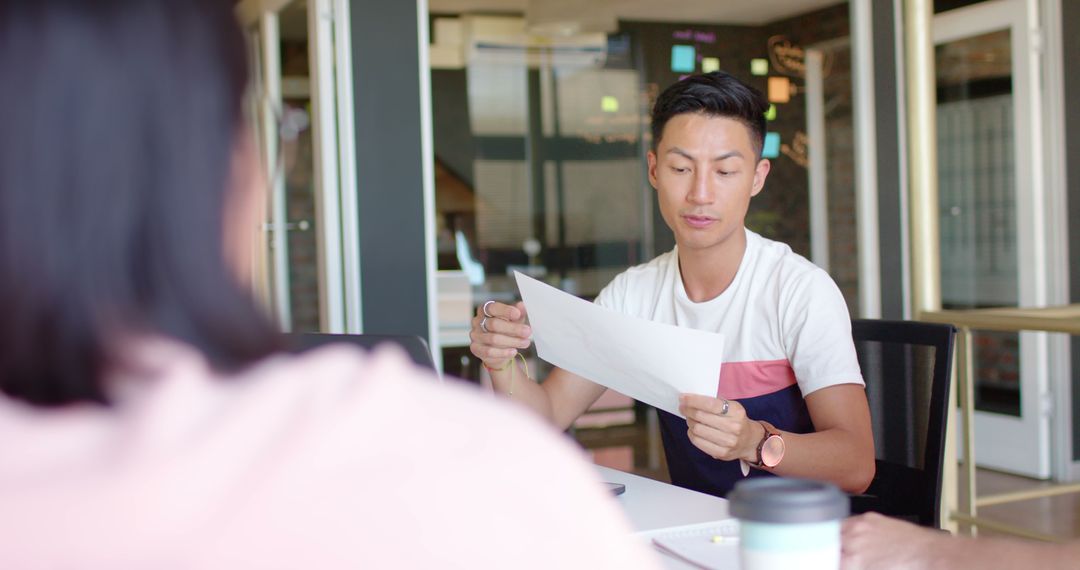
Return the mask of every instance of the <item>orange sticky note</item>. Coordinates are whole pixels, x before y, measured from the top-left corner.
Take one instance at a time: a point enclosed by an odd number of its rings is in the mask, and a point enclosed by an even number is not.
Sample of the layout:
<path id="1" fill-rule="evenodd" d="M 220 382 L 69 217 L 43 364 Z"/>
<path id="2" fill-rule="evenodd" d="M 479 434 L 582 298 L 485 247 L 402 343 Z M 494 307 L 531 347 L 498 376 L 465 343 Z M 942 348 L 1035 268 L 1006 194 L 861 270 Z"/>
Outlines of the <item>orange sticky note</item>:
<path id="1" fill-rule="evenodd" d="M 791 90 L 790 87 L 790 81 L 787 77 L 773 76 L 768 78 L 768 98 L 771 103 L 786 103 L 790 101 Z"/>

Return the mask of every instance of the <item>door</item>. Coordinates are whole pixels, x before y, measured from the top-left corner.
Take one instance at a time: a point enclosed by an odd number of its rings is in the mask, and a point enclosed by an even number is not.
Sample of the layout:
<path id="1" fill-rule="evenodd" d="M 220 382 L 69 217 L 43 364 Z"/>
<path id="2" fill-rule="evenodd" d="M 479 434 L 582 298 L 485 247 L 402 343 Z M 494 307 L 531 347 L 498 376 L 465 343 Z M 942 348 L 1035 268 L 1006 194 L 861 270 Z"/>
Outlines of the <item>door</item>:
<path id="1" fill-rule="evenodd" d="M 340 188 L 355 188 L 352 149 L 352 104 L 348 33 L 348 3 L 344 0 L 242 0 L 236 10 L 246 30 L 251 53 L 252 83 L 249 102 L 268 180 L 263 252 L 256 253 L 256 274 L 263 278 L 255 287 L 284 331 L 361 332 L 355 192 L 341 192 Z"/>
<path id="2" fill-rule="evenodd" d="M 995 0 L 941 13 L 933 19 L 937 88 L 938 168 L 942 304 L 944 309 L 1046 305 L 1048 297 L 1047 243 L 1051 237 L 1044 208 L 1046 190 L 1041 169 L 1042 116 L 1039 101 L 1039 58 L 1032 41 L 1034 0 Z M 976 460 L 979 465 L 1040 478 L 1049 478 L 1048 337 L 1043 333 L 974 332 L 976 419 Z"/>

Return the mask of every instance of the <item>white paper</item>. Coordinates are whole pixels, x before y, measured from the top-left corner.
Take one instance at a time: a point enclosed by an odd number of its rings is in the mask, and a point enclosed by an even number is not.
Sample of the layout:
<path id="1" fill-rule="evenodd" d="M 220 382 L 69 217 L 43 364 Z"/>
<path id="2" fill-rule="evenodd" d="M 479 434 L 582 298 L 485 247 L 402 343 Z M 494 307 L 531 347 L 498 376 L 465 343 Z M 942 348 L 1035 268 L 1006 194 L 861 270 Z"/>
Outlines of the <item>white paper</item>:
<path id="1" fill-rule="evenodd" d="M 621 314 L 578 298 L 515 271 L 518 287 L 526 307 L 538 356 L 547 362 L 640 401 L 679 416 L 678 397 L 680 393 L 691 393 L 717 397 L 724 336 L 719 334 L 658 323 Z"/>

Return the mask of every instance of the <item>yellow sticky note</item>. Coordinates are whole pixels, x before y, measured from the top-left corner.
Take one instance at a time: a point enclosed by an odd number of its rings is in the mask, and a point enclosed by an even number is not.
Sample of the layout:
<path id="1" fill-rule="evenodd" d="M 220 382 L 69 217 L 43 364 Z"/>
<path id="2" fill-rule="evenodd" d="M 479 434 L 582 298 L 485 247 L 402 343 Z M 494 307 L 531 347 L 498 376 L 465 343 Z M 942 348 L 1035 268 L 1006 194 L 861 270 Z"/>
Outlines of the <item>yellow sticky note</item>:
<path id="1" fill-rule="evenodd" d="M 704 57 L 701 62 L 701 69 L 703 73 L 707 73 L 720 70 L 720 63 L 718 58 L 712 57 Z"/>
<path id="2" fill-rule="evenodd" d="M 764 58 L 755 58 L 751 60 L 751 74 L 755 76 L 764 76 L 768 74 L 769 68 L 769 61 Z"/>
<path id="3" fill-rule="evenodd" d="M 619 102 L 617 98 L 613 96 L 603 96 L 601 100 L 601 107 L 602 111 L 610 113 L 614 113 L 618 112 L 619 108 Z"/>

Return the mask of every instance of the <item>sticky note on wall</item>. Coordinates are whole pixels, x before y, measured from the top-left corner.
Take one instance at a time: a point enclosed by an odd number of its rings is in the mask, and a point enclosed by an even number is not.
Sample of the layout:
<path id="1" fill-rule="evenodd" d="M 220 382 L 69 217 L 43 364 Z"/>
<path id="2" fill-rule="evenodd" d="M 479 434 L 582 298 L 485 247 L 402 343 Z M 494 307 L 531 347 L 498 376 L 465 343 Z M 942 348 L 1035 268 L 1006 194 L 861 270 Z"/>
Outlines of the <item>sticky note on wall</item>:
<path id="1" fill-rule="evenodd" d="M 762 157 L 771 159 L 779 156 L 781 143 L 780 134 L 776 132 L 767 132 L 765 136 L 762 152 Z"/>
<path id="2" fill-rule="evenodd" d="M 791 92 L 789 79 L 785 77 L 775 76 L 768 78 L 768 98 L 771 103 L 786 103 L 790 101 Z"/>
<path id="3" fill-rule="evenodd" d="M 674 72 L 688 73 L 695 71 L 695 61 L 696 51 L 693 46 L 685 45 L 672 45 L 671 68 Z"/>
<path id="4" fill-rule="evenodd" d="M 751 60 L 751 74 L 755 76 L 764 76 L 768 74 L 769 66 L 768 60 L 763 58 L 755 58 Z"/>
<path id="5" fill-rule="evenodd" d="M 712 57 L 705 57 L 702 59 L 701 70 L 704 73 L 708 73 L 720 70 L 720 63 L 718 58 Z"/>

